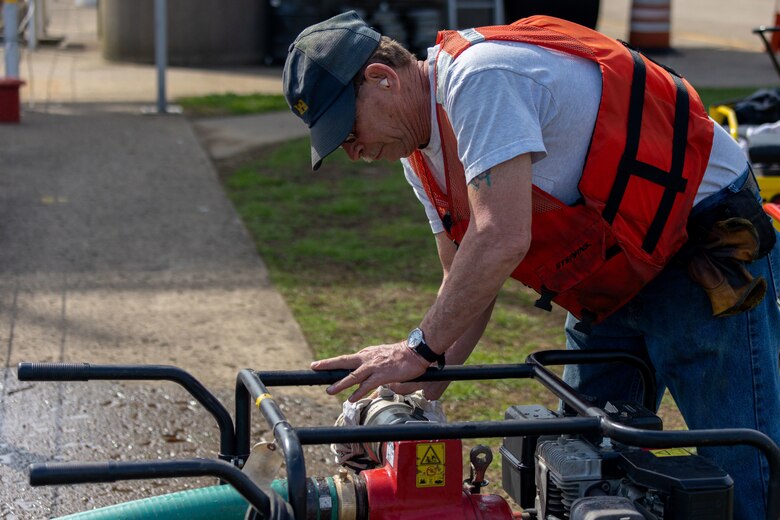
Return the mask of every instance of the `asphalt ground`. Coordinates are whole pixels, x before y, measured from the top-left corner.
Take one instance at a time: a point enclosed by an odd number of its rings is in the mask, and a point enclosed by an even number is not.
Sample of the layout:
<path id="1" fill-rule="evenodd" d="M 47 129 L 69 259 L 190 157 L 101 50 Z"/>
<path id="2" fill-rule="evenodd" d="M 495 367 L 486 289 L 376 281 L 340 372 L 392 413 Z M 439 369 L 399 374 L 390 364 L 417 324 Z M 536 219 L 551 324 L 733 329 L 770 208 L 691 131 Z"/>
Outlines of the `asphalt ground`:
<path id="1" fill-rule="evenodd" d="M 52 32 L 64 36 L 62 45 L 23 55 L 22 123 L 0 126 L 0 350 L 5 368 L 0 375 L 0 512 L 1 518 L 45 518 L 212 482 L 208 479 L 140 482 L 32 489 L 26 482 L 26 466 L 32 462 L 91 460 L 132 460 L 216 455 L 218 445 L 216 424 L 193 399 L 172 383 L 29 383 L 17 381 L 14 366 L 21 361 L 176 364 L 190 371 L 230 406 L 236 373 L 240 368 L 298 369 L 307 367 L 312 353 L 287 307 L 273 287 L 251 241 L 222 190 L 212 161 L 228 159 L 274 142 L 306 134 L 305 129 L 289 113 L 192 121 L 177 115 L 141 115 L 155 103 L 155 70 L 151 66 L 109 63 L 100 57 L 94 26 L 95 9 L 75 7 L 67 0 L 51 0 Z M 658 59 L 683 73 L 695 86 L 754 86 L 778 83 L 768 56 L 747 45 L 717 45 L 692 37 Z M 189 69 L 172 67 L 168 72 L 168 98 L 219 92 L 280 92 L 280 70 L 271 68 Z M 277 393 L 293 424 L 326 424 L 335 419 L 339 405 L 318 389 L 296 389 Z M 314 472 L 333 473 L 323 450 L 309 453 Z M 604 31 L 625 39 L 625 23 L 606 17 Z M 610 15 L 616 1 L 606 0 L 602 11 Z M 262 421 L 255 421 L 255 437 L 263 434 Z"/>

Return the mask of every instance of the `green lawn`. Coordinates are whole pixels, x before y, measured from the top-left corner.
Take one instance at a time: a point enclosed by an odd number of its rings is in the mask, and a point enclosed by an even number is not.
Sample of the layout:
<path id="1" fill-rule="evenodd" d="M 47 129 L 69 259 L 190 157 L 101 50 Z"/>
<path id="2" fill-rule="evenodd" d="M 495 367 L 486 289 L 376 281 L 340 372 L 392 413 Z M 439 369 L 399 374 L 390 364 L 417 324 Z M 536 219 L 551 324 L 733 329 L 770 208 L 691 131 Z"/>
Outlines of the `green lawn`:
<path id="1" fill-rule="evenodd" d="M 215 116 L 242 115 L 289 109 L 283 95 L 247 94 L 240 95 L 232 93 L 224 93 L 193 97 L 176 98 L 176 103 L 182 106 L 186 115 L 194 117 Z"/>

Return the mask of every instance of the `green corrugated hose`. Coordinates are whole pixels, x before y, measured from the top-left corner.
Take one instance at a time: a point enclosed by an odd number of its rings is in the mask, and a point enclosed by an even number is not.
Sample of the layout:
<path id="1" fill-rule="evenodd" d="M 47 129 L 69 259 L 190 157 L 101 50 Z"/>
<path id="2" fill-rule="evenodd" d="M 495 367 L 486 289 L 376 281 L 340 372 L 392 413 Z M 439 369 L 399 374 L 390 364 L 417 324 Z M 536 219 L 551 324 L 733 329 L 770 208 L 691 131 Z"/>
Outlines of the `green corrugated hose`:
<path id="1" fill-rule="evenodd" d="M 221 485 L 178 492 L 124 503 L 62 517 L 56 520 L 148 520 L 153 519 L 176 520 L 243 520 L 249 504 L 231 485 Z M 338 516 L 338 497 L 332 477 L 327 477 L 327 481 L 333 506 L 329 520 L 336 520 Z M 276 479 L 271 484 L 271 489 L 281 496 L 283 500 L 288 500 L 287 479 Z M 320 519 L 320 511 L 315 513 Z"/>
<path id="2" fill-rule="evenodd" d="M 249 503 L 231 486 L 223 485 L 190 490 L 133 501 L 62 517 L 58 520 L 145 520 L 154 519 L 177 520 L 243 520 Z"/>

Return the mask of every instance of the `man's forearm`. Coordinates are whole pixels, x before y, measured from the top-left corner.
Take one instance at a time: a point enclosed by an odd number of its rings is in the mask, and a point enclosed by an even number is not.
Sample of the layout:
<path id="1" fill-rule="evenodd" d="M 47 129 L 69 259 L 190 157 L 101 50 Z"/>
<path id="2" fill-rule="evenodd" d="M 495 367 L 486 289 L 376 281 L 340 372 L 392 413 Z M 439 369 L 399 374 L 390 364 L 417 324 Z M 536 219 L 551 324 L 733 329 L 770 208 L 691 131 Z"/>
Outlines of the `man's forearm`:
<path id="1" fill-rule="evenodd" d="M 420 326 L 430 347 L 436 352 L 443 352 L 461 337 L 478 317 L 484 312 L 495 298 L 503 284 L 524 257 L 531 243 L 531 162 L 528 153 L 509 160 L 475 177 L 468 186 L 470 217 L 469 226 L 453 258 L 437 299 L 424 318 Z"/>
<path id="2" fill-rule="evenodd" d="M 431 348 L 440 353 L 465 337 L 474 324 L 479 330 L 479 335 L 483 331 L 496 296 L 505 281 L 523 257 L 525 250 L 514 247 L 499 246 L 502 242 L 494 237 L 490 238 L 474 236 L 467 233 L 442 286 L 437 300 L 429 310 L 422 322 L 421 327 Z M 479 316 L 488 316 L 481 326 L 475 324 Z M 456 354 L 447 351 L 448 363 L 452 363 L 449 359 Z M 480 338 L 478 334 L 474 343 Z"/>

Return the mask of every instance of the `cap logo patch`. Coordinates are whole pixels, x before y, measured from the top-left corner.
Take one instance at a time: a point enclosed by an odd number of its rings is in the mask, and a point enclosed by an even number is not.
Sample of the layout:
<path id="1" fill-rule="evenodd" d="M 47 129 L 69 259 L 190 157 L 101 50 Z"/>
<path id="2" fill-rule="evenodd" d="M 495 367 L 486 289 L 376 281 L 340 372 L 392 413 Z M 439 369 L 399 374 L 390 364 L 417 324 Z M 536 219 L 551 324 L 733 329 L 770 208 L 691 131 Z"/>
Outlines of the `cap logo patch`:
<path id="1" fill-rule="evenodd" d="M 308 109 L 309 108 L 307 104 L 301 99 L 300 98 L 294 106 L 292 107 L 295 108 L 301 117 Z"/>

